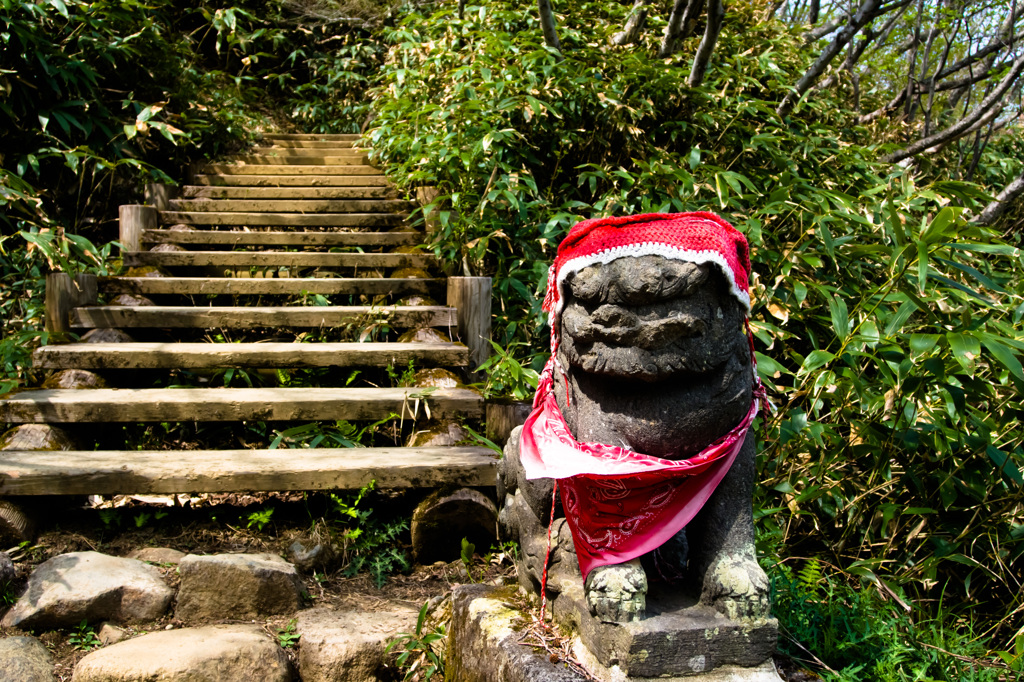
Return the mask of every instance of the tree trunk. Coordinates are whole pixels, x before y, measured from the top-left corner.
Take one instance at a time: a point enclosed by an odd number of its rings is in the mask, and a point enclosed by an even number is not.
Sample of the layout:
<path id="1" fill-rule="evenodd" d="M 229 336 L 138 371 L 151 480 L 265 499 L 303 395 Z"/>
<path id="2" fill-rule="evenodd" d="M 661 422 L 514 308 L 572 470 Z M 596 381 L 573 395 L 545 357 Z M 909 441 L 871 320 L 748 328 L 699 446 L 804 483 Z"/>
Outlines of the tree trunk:
<path id="1" fill-rule="evenodd" d="M 680 43 L 688 37 L 693 22 L 700 10 L 701 4 L 700 0 L 675 0 L 658 54 L 658 58 L 666 58 L 675 53 Z"/>
<path id="2" fill-rule="evenodd" d="M 546 44 L 561 54 L 560 42 L 558 37 L 556 21 L 550 0 L 538 0 L 538 7 L 541 25 Z"/>
<path id="3" fill-rule="evenodd" d="M 622 31 L 613 35 L 610 42 L 614 45 L 620 46 L 630 44 L 636 42 L 645 25 L 648 12 L 646 5 L 646 0 L 636 0 L 624 26 Z"/>
<path id="4" fill-rule="evenodd" d="M 688 81 L 689 88 L 698 87 L 703 81 L 711 55 L 713 52 L 722 27 L 725 11 L 723 0 L 708 0 L 707 9 L 707 19 L 706 30 L 696 53 Z"/>
<path id="5" fill-rule="evenodd" d="M 1010 70 L 999 84 L 982 101 L 977 107 L 958 122 L 942 131 L 936 133 L 883 158 L 887 162 L 894 163 L 915 155 L 934 146 L 947 143 L 957 139 L 968 133 L 972 127 L 995 107 L 1001 107 L 1001 101 L 1003 96 L 1014 83 L 1024 69 L 1024 55 L 1015 61 Z"/>

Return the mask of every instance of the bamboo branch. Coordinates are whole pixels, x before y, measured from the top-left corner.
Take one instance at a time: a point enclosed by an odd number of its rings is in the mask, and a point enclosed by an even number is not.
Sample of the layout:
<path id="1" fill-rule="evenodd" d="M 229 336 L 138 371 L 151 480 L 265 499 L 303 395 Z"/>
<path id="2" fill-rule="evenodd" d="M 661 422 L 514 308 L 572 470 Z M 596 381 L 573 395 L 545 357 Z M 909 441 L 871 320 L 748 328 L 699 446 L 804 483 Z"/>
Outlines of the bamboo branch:
<path id="1" fill-rule="evenodd" d="M 688 82 L 689 87 L 698 87 L 702 82 L 706 72 L 710 57 L 713 52 L 722 27 L 725 11 L 722 0 L 708 0 L 707 7 L 707 18 L 706 29 L 695 56 Z"/>

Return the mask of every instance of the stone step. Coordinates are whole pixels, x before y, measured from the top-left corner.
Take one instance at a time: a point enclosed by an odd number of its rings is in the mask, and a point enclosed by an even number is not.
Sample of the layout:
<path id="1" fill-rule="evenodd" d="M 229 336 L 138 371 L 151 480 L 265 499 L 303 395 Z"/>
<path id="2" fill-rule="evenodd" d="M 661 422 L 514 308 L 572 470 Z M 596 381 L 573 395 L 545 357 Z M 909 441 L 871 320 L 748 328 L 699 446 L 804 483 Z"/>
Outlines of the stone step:
<path id="1" fill-rule="evenodd" d="M 207 174 L 248 175 L 271 175 L 314 176 L 322 175 L 335 176 L 357 176 L 361 175 L 378 176 L 384 176 L 381 171 L 367 164 L 351 165 L 303 165 L 272 165 L 213 163 L 205 165 L 200 173 Z"/>
<path id="2" fill-rule="evenodd" d="M 143 230 L 141 241 L 151 243 L 196 244 L 213 245 L 311 246 L 332 247 L 362 246 L 367 247 L 386 247 L 409 246 L 421 243 L 423 236 L 415 232 L 295 232 L 228 230 Z"/>
<path id="3" fill-rule="evenodd" d="M 0 401 L 0 422 L 14 423 L 153 422 L 178 421 L 193 422 L 254 421 L 380 420 L 394 414 L 410 420 L 416 413 L 420 419 L 427 419 L 424 402 L 428 403 L 431 418 L 459 417 L 478 418 L 483 416 L 483 398 L 470 389 L 366 388 L 302 388 L 238 388 L 62 389 L 22 391 Z"/>
<path id="4" fill-rule="evenodd" d="M 435 294 L 444 287 L 446 279 L 406 278 L 298 278 L 276 277 L 265 278 L 219 277 L 111 277 L 99 279 L 100 290 L 110 294 L 156 295 L 283 295 L 298 296 L 308 294 L 333 295 L 364 295 L 373 296 L 390 295 L 399 296 Z"/>
<path id="5" fill-rule="evenodd" d="M 369 199 L 386 199 L 391 191 L 388 187 L 360 187 L 356 188 L 344 187 L 221 187 L 189 185 L 182 187 L 179 194 L 181 199 L 334 199 L 364 200 Z"/>
<path id="6" fill-rule="evenodd" d="M 192 177 L 192 182 L 196 185 L 222 186 L 273 187 L 385 187 L 389 184 L 387 178 L 382 175 L 367 175 L 353 176 L 324 174 L 320 175 L 264 175 L 244 174 L 232 175 L 200 174 Z"/>
<path id="7" fill-rule="evenodd" d="M 359 489 L 374 481 L 380 489 L 438 487 L 447 484 L 464 487 L 490 487 L 495 485 L 497 458 L 486 447 L 461 447 L 383 448 L 355 448 L 258 450 L 128 451 L 78 451 L 70 452 L 0 451 L 0 495 L 40 495 L 53 493 L 86 495 L 198 493 L 209 492 Z"/>
<path id="8" fill-rule="evenodd" d="M 411 202 L 394 199 L 372 199 L 368 200 L 334 199 L 177 199 L 169 201 L 172 210 L 190 212 L 259 212 L 300 213 L 390 213 L 411 211 L 415 206 Z"/>
<path id="9" fill-rule="evenodd" d="M 221 266 L 226 267 L 306 267 L 329 268 L 425 268 L 436 264 L 435 256 L 426 254 L 380 253 L 354 253 L 262 251 L 177 251 L 151 252 L 128 252 L 123 255 L 124 267 L 154 266 L 177 267 Z"/>
<path id="10" fill-rule="evenodd" d="M 263 140 L 276 142 L 280 140 L 299 141 L 329 141 L 333 142 L 344 141 L 354 142 L 361 138 L 361 134 L 336 134 L 314 133 L 267 133 L 262 136 Z"/>
<path id="11" fill-rule="evenodd" d="M 356 324 L 383 321 L 396 328 L 441 327 L 457 327 L 456 309 L 444 306 L 228 306 L 206 307 L 184 306 L 85 306 L 71 309 L 69 316 L 70 327 L 79 329 L 98 328 L 222 328 L 243 329 L 266 328 L 330 328 L 352 323 Z"/>
<path id="12" fill-rule="evenodd" d="M 336 165 L 368 165 L 369 161 L 367 154 L 361 151 L 354 151 L 349 153 L 339 154 L 299 155 L 278 152 L 228 156 L 223 158 L 224 163 L 243 165 L 278 166 L 305 165 L 331 166 Z"/>
<path id="13" fill-rule="evenodd" d="M 101 370 L 137 368 L 184 369 L 209 369 L 235 367 L 281 368 L 350 367 L 406 367 L 413 361 L 417 366 L 430 365 L 452 367 L 469 365 L 468 350 L 464 345 L 454 343 L 85 343 L 44 346 L 33 352 L 33 367 L 37 369 L 78 369 Z"/>
<path id="14" fill-rule="evenodd" d="M 369 228 L 394 227 L 404 224 L 406 218 L 403 214 L 393 213 L 330 213 L 308 214 L 262 212 L 224 212 L 204 211 L 194 212 L 172 211 L 161 211 L 159 218 L 162 224 L 222 225 L 243 225 L 251 227 L 274 226 L 315 227 L 365 227 Z"/>

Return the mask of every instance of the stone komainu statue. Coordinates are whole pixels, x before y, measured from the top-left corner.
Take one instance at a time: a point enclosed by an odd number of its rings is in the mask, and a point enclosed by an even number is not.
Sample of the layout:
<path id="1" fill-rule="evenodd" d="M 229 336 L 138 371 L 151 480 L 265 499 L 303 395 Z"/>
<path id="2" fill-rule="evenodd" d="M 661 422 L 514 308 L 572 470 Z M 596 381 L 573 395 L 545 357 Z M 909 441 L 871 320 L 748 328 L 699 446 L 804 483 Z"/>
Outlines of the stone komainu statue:
<path id="1" fill-rule="evenodd" d="M 769 614 L 768 580 L 755 559 L 752 498 L 755 469 L 755 437 L 749 429 L 763 399 L 755 369 L 746 321 L 750 305 L 748 282 L 750 264 L 747 240 L 727 222 L 709 213 L 683 213 L 588 220 L 575 225 L 561 245 L 551 269 L 545 308 L 550 314 L 552 355 L 542 375 L 530 418 L 510 437 L 499 472 L 500 527 L 504 537 L 520 542 L 519 578 L 526 589 L 540 592 L 551 531 L 549 594 L 556 597 L 569 581 L 582 581 L 590 613 L 603 621 L 624 622 L 643 618 L 649 579 L 674 583 L 731 618 L 763 618 Z"/>

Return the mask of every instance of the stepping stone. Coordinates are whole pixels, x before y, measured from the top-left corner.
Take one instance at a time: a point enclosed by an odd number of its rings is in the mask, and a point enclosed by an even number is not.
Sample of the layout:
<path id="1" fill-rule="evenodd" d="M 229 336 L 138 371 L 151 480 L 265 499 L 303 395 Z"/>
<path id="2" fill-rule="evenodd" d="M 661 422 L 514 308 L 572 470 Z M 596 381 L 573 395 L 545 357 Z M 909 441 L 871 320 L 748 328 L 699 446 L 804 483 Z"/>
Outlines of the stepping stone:
<path id="1" fill-rule="evenodd" d="M 302 584 L 295 567 L 278 556 L 270 554 L 221 554 L 206 556 L 190 555 L 181 560 L 178 569 L 181 579 L 175 616 L 178 620 L 247 619 L 271 615 L 290 614 L 302 607 Z"/>
<path id="2" fill-rule="evenodd" d="M 57 682 L 53 673 L 53 662 L 51 654 L 41 642 L 33 637 L 23 636 L 17 636 L 0 639 L 0 680 L 7 680 L 21 682 Z"/>
<path id="3" fill-rule="evenodd" d="M 185 553 L 171 548 L 161 547 L 147 547 L 132 551 L 127 557 L 149 563 L 178 565 L 186 555 Z"/>
<path id="4" fill-rule="evenodd" d="M 170 603 L 174 592 L 163 580 L 157 569 L 140 561 L 116 557 L 90 551 L 63 554 L 44 562 L 30 576 L 25 592 L 4 617 L 0 625 L 25 629 L 71 627 L 85 620 L 92 622 L 107 620 L 121 622 L 153 620 L 163 615 Z"/>
<path id="5" fill-rule="evenodd" d="M 216 625 L 157 632 L 118 643 L 92 652 L 79 661 L 74 670 L 73 682 L 200 682 L 219 681 L 288 682 L 293 679 L 292 667 L 282 649 L 255 625 Z"/>
<path id="6" fill-rule="evenodd" d="M 297 618 L 296 632 L 301 635 L 299 651 L 299 668 L 303 682 L 374 682 L 384 678 L 385 649 L 388 641 L 400 632 L 412 632 L 415 628 L 418 613 L 413 609 L 379 612 L 336 611 L 326 608 L 316 608 L 301 613 Z"/>

